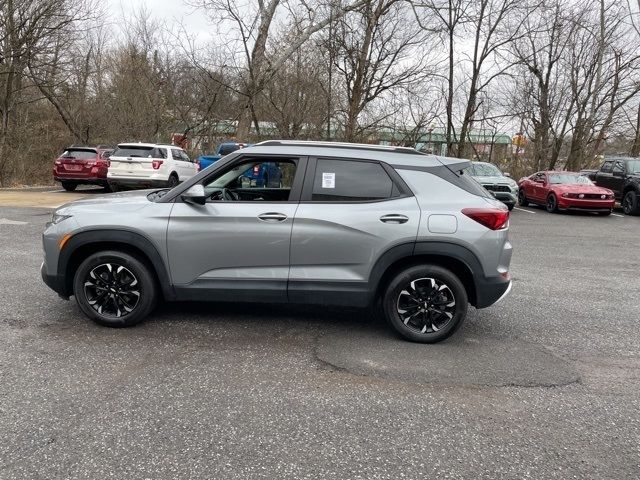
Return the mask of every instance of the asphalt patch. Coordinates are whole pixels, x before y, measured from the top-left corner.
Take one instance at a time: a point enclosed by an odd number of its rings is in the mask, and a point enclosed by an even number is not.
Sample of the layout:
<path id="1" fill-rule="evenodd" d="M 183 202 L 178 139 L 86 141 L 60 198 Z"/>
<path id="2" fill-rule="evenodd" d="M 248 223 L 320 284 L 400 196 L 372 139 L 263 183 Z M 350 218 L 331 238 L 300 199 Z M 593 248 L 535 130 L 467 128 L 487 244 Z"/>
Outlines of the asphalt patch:
<path id="1" fill-rule="evenodd" d="M 444 342 L 430 345 L 407 342 L 382 329 L 377 329 L 369 328 L 354 329 L 348 336 L 343 330 L 329 333 L 319 338 L 316 350 L 318 360 L 335 368 L 354 374 L 425 384 L 492 386 L 552 387 L 565 385 L 581 381 L 580 377 L 571 364 L 541 346 L 516 339 L 512 339 L 468 336 L 461 332 Z"/>

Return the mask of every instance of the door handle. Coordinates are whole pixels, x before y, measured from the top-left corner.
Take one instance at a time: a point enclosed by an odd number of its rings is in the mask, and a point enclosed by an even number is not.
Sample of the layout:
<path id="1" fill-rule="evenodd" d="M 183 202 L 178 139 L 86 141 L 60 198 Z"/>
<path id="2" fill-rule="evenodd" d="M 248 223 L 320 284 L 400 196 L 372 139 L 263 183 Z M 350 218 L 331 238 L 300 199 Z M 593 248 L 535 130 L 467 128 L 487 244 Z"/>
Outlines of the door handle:
<path id="1" fill-rule="evenodd" d="M 384 215 L 380 217 L 380 221 L 384 223 L 390 223 L 401 224 L 406 223 L 409 219 L 407 216 L 399 214 L 387 214 L 389 215 Z"/>
<path id="2" fill-rule="evenodd" d="M 280 213 L 272 212 L 269 212 L 258 215 L 258 219 L 262 221 L 269 222 L 280 222 L 284 221 L 288 218 L 287 215 Z"/>

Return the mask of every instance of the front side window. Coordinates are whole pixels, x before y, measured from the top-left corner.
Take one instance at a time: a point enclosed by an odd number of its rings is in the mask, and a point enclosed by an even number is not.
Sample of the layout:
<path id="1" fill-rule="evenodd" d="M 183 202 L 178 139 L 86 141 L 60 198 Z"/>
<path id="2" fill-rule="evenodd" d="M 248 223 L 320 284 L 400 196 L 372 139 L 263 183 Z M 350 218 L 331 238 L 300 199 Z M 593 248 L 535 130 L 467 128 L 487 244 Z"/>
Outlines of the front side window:
<path id="1" fill-rule="evenodd" d="M 204 185 L 205 192 L 210 201 L 264 201 L 277 202 L 288 201 L 296 172 L 297 166 L 295 160 L 262 160 L 254 159 L 239 163 L 207 180 Z"/>
<path id="2" fill-rule="evenodd" d="M 401 194 L 387 173 L 379 163 L 342 160 L 318 159 L 316 166 L 311 201 L 320 201 L 346 202 L 351 201 L 375 201 L 396 197 Z"/>
<path id="3" fill-rule="evenodd" d="M 623 173 L 624 171 L 624 165 L 622 162 L 618 161 L 616 161 L 613 170 L 613 172 L 619 173 Z"/>
<path id="4" fill-rule="evenodd" d="M 612 171 L 613 166 L 613 162 L 611 161 L 606 161 L 602 166 L 601 171 L 604 173 L 611 173 Z"/>

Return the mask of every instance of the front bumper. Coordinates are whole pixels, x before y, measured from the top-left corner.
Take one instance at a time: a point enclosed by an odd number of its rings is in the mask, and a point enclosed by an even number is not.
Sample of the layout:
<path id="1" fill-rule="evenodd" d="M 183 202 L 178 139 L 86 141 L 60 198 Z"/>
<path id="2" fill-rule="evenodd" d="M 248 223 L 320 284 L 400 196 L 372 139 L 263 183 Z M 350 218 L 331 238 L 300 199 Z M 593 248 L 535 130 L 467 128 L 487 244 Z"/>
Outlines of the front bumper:
<path id="1" fill-rule="evenodd" d="M 558 197 L 558 208 L 564 210 L 603 212 L 611 211 L 615 206 L 615 200 L 600 200 L 586 199 L 588 200 L 570 198 Z"/>
<path id="2" fill-rule="evenodd" d="M 47 269 L 44 261 L 41 266 L 41 276 L 45 284 L 54 291 L 62 298 L 68 300 L 69 297 L 66 291 L 64 279 L 58 276 L 47 273 Z"/>

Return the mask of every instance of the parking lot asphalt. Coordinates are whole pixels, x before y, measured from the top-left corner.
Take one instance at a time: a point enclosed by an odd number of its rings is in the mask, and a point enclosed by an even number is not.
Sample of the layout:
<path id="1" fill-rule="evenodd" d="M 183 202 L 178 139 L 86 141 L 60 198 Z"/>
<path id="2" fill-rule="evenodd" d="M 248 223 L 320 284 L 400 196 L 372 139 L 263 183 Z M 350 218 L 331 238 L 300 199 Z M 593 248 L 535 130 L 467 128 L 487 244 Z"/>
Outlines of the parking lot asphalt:
<path id="1" fill-rule="evenodd" d="M 338 478 L 342 479 L 487 478 L 640 478 L 640 368 L 638 250 L 640 219 L 621 216 L 553 215 L 535 207 L 513 211 L 511 224 L 513 292 L 502 304 L 478 312 L 471 307 L 466 325 L 450 340 L 431 346 L 406 343 L 366 311 L 265 305 L 185 303 L 161 305 L 145 324 L 126 330 L 107 329 L 88 322 L 73 302 L 61 301 L 38 277 L 41 258 L 40 234 L 52 209 L 5 206 L 0 211 L 0 478 Z"/>

